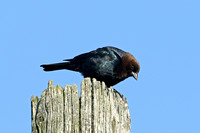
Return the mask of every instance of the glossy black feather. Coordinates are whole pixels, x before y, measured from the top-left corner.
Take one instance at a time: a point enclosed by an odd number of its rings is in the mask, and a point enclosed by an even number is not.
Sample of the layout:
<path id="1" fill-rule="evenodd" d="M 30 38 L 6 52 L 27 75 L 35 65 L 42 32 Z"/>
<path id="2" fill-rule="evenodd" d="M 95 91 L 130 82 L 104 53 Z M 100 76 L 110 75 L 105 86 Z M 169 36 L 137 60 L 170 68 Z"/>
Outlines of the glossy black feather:
<path id="1" fill-rule="evenodd" d="M 122 57 L 128 53 L 124 51 L 114 47 L 102 47 L 104 48 L 99 48 L 96 50 L 86 53 L 77 56 L 72 59 L 63 60 L 67 62 L 65 62 L 53 64 L 43 65 L 40 66 L 44 68 L 44 71 L 50 71 L 63 69 L 67 69 L 80 72 L 84 77 L 88 77 L 95 78 L 100 81 L 104 81 L 108 87 L 114 85 L 131 75 L 125 76 L 123 77 L 121 73 L 122 73 L 123 69 L 123 65 Z"/>

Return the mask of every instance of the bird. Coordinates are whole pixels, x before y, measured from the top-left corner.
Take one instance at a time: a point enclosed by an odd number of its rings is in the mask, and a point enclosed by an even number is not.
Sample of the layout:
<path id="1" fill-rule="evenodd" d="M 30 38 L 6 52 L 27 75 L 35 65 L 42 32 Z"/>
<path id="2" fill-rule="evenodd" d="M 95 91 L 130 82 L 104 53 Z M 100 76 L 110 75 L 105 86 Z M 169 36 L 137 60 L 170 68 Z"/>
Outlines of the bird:
<path id="1" fill-rule="evenodd" d="M 74 71 L 79 72 L 86 78 L 87 77 L 94 78 L 99 81 L 104 81 L 107 87 L 113 86 L 129 77 L 134 77 L 137 81 L 138 77 L 138 74 L 140 70 L 140 65 L 139 63 L 133 55 L 118 48 L 110 46 L 106 47 L 98 48 L 98 49 L 91 51 L 90 52 L 81 54 L 71 59 L 67 59 L 63 60 L 64 62 L 52 64 L 46 64 L 40 65 L 42 66 L 44 71 L 49 71 L 60 70 L 65 69 Z"/>

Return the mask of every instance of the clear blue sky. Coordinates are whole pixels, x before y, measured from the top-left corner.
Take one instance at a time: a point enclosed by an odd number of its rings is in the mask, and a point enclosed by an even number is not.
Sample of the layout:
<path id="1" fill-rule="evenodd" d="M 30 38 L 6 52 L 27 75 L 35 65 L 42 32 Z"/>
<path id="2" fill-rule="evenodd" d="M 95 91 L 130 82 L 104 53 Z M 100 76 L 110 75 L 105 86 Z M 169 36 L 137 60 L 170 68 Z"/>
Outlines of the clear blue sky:
<path id="1" fill-rule="evenodd" d="M 59 84 L 64 87 L 67 84 L 78 84 L 79 88 L 83 77 L 78 73 L 70 71 L 58 71 L 47 73 L 43 71 L 39 66 L 44 63 L 50 63 L 59 62 L 64 59 L 71 58 L 81 53 L 87 52 L 103 46 L 114 46 L 120 48 L 133 54 L 141 64 L 141 70 L 139 74 L 139 80 L 135 81 L 132 77 L 113 87 L 127 97 L 132 120 L 131 127 L 131 132 L 136 133 L 200 133 L 200 37 L 200 1 L 196 0 L 143 0 L 121 1 L 111 0 L 91 1 L 87 0 L 70 2 L 65 0 L 56 1 L 48 0 L 32 0 L 2 1 L 0 2 L 0 60 L 1 64 L 0 69 L 1 94 L 0 99 L 0 127 L 2 133 L 27 133 L 31 131 L 31 104 L 30 99 L 32 95 L 39 96 L 46 87 L 49 79 L 53 80 L 55 85 Z"/>

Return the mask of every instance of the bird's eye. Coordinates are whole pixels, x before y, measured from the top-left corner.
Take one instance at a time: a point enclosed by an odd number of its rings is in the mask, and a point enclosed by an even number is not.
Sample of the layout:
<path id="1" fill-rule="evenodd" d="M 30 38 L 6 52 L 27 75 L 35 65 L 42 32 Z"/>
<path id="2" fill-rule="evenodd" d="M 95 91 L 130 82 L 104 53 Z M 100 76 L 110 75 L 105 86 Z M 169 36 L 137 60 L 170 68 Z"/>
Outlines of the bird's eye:
<path id="1" fill-rule="evenodd" d="M 136 68 L 134 66 L 131 67 L 132 71 Z"/>
<path id="2" fill-rule="evenodd" d="M 132 68 L 132 72 L 136 72 L 137 71 L 137 67 L 135 66 L 130 67 Z"/>

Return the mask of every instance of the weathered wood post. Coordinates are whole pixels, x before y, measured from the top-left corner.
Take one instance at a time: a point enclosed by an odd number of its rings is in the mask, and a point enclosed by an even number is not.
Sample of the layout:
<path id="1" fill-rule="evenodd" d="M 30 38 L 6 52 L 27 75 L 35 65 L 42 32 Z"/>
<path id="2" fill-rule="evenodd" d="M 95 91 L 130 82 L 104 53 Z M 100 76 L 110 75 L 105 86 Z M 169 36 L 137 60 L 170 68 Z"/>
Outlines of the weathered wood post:
<path id="1" fill-rule="evenodd" d="M 64 89 L 58 85 L 54 88 L 53 81 L 49 81 L 47 89 L 42 93 L 41 98 L 36 97 L 32 96 L 31 100 L 32 114 L 32 133 L 100 133 L 130 133 L 130 128 L 131 122 L 130 115 L 126 98 L 122 98 L 119 94 L 114 92 L 112 88 L 106 88 L 105 84 L 95 80 L 95 79 L 91 82 L 90 78 L 85 78 L 81 84 L 81 94 L 80 99 L 77 85 L 66 85 Z"/>

